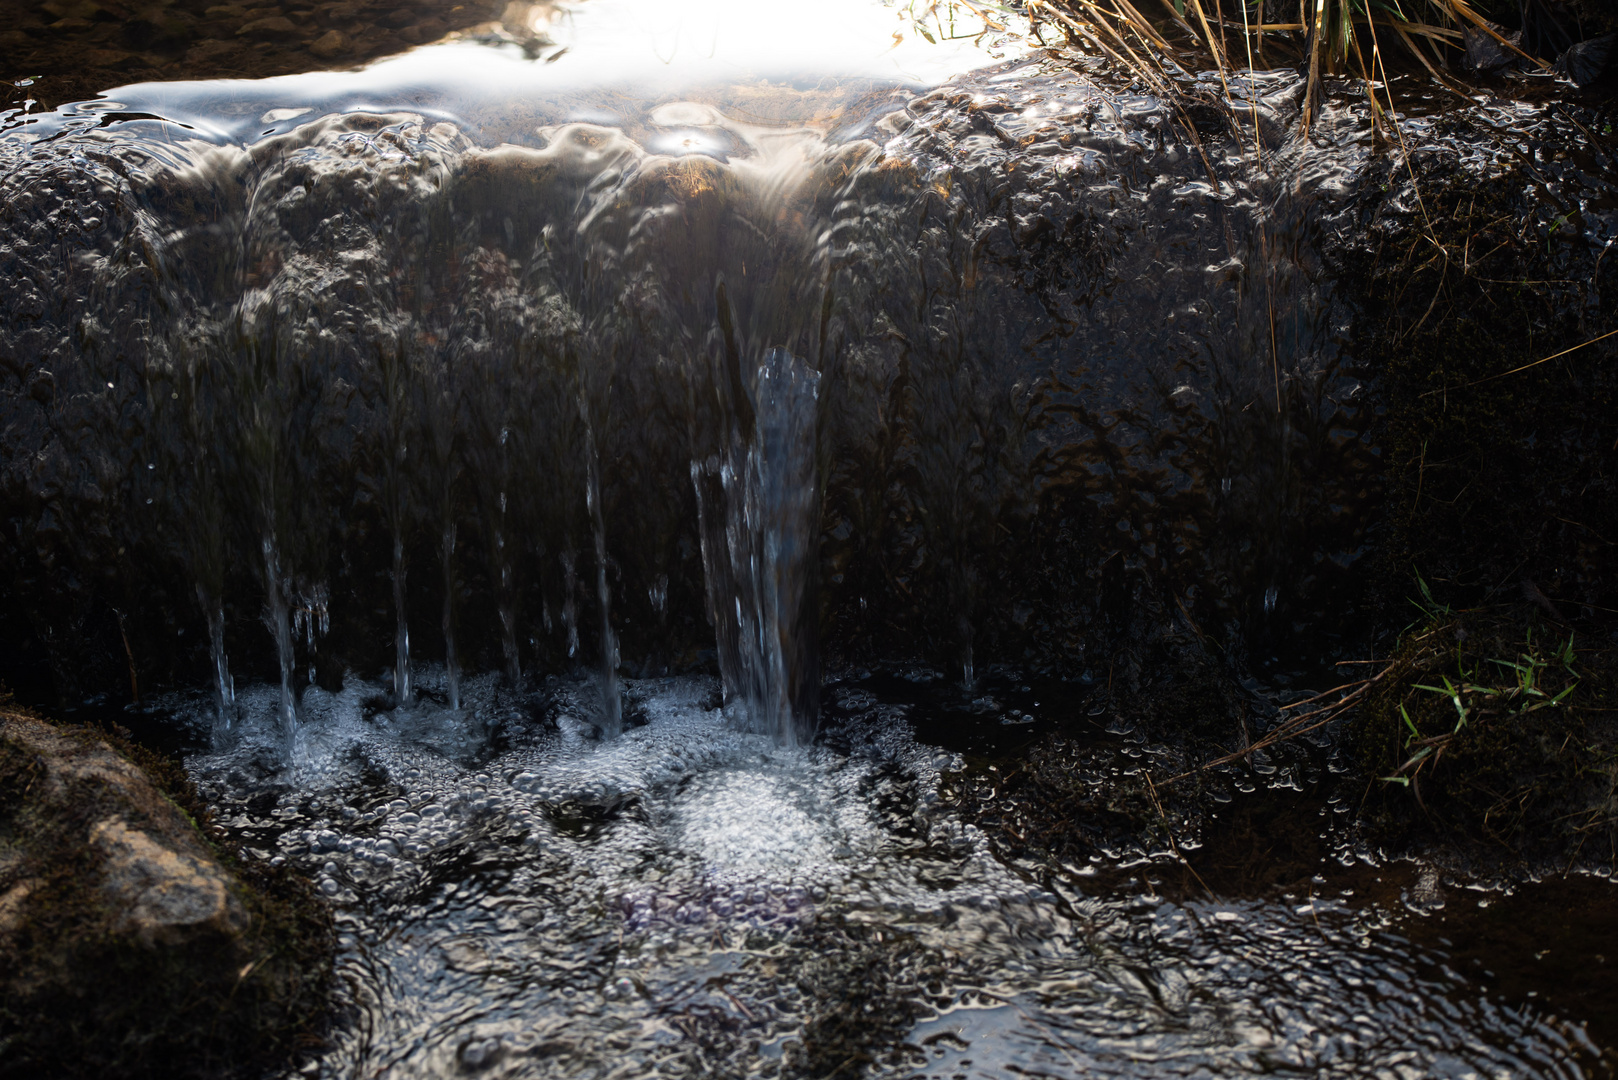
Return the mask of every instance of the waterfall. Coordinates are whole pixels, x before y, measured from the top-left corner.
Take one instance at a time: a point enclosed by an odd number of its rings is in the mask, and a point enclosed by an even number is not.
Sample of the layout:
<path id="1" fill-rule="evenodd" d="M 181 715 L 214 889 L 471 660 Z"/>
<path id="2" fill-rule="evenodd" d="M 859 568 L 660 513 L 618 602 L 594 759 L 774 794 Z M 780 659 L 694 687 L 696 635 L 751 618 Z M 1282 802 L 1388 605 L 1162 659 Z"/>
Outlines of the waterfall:
<path id="1" fill-rule="evenodd" d="M 820 505 L 816 473 L 816 424 L 820 374 L 782 348 L 770 349 L 756 372 L 753 388 L 754 430 L 749 441 L 734 437 L 729 451 L 692 464 L 691 473 L 697 496 L 709 618 L 714 626 L 727 705 L 738 725 L 788 746 L 812 739 L 818 714 L 818 661 L 815 634 L 814 576 Z"/>
<path id="2" fill-rule="evenodd" d="M 54 655 L 89 655 L 57 593 L 88 611 L 113 566 L 152 626 L 192 624 L 212 637 L 215 707 L 232 697 L 217 610 L 225 600 L 260 602 L 282 664 L 285 725 L 298 723 L 307 659 L 289 624 L 304 581 L 329 582 L 338 619 L 320 670 L 343 663 L 367 680 L 392 667 L 394 700 L 410 701 L 423 604 L 440 606 L 449 701 L 457 704 L 479 664 L 502 671 L 514 691 L 584 664 L 603 682 L 605 729 L 618 725 L 621 673 L 691 666 L 712 647 L 737 723 L 789 742 L 813 730 L 820 627 L 849 655 L 924 657 L 970 685 L 979 666 L 1013 658 L 1072 674 L 1134 631 L 1133 612 L 1161 608 L 1158 583 L 1198 581 L 1197 618 L 1274 619 L 1359 587 L 1362 524 L 1378 504 L 1372 418 L 1340 330 L 1353 316 L 1325 268 L 1253 242 L 1259 210 L 1297 224 L 1299 252 L 1338 203 L 1290 193 L 1293 174 L 1221 165 L 1219 194 L 1164 103 L 1119 106 L 1109 90 L 1029 64 L 918 96 L 908 82 L 827 83 L 811 95 L 771 76 L 732 101 L 599 84 L 569 52 L 561 63 L 500 70 L 544 82 L 518 124 L 507 79 L 401 97 L 393 77 L 355 71 L 352 84 L 232 84 L 226 102 L 207 87 L 123 88 L 117 124 L 76 108 L 0 134 L 3 239 L 41 312 L 0 326 L 0 351 L 21 373 L 0 389 L 18 421 L 0 434 L 20 509 L 0 543 L 12 607 Z M 154 633 L 139 659 L 154 680 L 174 681 L 197 657 Z M 81 218 L 100 262 L 34 238 Z M 1285 418 L 1247 406 L 1279 381 L 1298 397 Z M 1262 371 L 1251 362 L 1277 311 L 1290 312 Z M 1245 286 L 1247 265 L 1279 266 L 1275 295 Z M 1162 251 L 1213 252 L 1166 275 Z M 308 104 L 270 137 L 256 118 Z M 150 118 L 196 119 L 176 143 Z M 623 122 L 606 123 L 579 102 L 623 106 Z M 171 567 L 186 568 L 183 594 L 163 585 Z M 85 159 L 107 183 L 83 189 Z M 88 665 L 60 662 L 64 686 Z"/>

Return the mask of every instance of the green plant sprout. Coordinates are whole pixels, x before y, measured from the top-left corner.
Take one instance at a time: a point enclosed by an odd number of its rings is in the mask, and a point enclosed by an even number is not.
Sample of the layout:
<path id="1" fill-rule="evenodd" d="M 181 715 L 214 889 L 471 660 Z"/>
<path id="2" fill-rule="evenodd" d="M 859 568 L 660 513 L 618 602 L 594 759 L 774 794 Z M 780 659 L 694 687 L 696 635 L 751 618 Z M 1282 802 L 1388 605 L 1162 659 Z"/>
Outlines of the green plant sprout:
<path id="1" fill-rule="evenodd" d="M 1456 711 L 1453 726 L 1442 733 L 1425 737 L 1403 702 L 1398 705 L 1399 714 L 1408 733 L 1403 744 L 1406 751 L 1413 751 L 1393 774 L 1379 778 L 1411 789 L 1421 801 L 1418 778 L 1424 769 L 1435 767 L 1468 724 L 1479 724 L 1491 717 L 1520 718 L 1537 711 L 1562 705 L 1579 685 L 1573 634 L 1543 657 L 1530 628 L 1522 650 L 1515 660 L 1489 658 L 1468 668 L 1458 647 L 1455 656 L 1460 682 L 1440 672 L 1438 685 L 1431 682 L 1411 683 L 1411 689 L 1444 696 Z M 1418 578 L 1425 603 L 1412 602 L 1434 616 L 1450 614 L 1450 609 L 1434 600 L 1425 582 Z M 1558 691 L 1545 685 L 1544 673 L 1557 666 L 1574 680 Z M 1503 678 L 1490 680 L 1480 678 L 1486 664 L 1497 670 Z"/>

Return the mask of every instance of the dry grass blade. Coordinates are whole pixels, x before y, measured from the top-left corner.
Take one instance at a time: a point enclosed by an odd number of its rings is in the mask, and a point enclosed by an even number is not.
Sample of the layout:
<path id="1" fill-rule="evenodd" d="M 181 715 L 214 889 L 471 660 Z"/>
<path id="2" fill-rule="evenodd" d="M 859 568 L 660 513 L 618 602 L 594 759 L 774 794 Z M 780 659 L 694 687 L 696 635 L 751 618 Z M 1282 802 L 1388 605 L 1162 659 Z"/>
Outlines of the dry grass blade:
<path id="1" fill-rule="evenodd" d="M 1289 717 L 1261 738 L 1251 741 L 1241 749 L 1206 762 L 1196 768 L 1163 781 L 1164 785 L 1175 783 L 1211 768 L 1241 760 L 1255 752 L 1311 733 L 1343 717 L 1371 691 L 1394 667 L 1393 661 L 1378 661 L 1387 665 L 1377 675 L 1340 686 L 1284 707 L 1293 708 L 1318 701 L 1332 694 L 1345 690 L 1350 691 L 1337 700 Z"/>
<path id="2" fill-rule="evenodd" d="M 1469 21 L 1497 42 L 1497 43 L 1536 65 L 1543 70 L 1548 70 L 1550 65 L 1526 53 L 1512 41 L 1501 35 L 1495 27 L 1472 9 L 1466 0 L 1428 0 L 1441 9 L 1447 10 L 1453 19 Z"/>
<path id="3" fill-rule="evenodd" d="M 1518 373 L 1565 356 L 1618 334 L 1618 330 L 1613 330 L 1576 345 L 1540 359 L 1500 373 L 1455 386 L 1444 387 L 1423 393 L 1422 398 L 1473 387 Z"/>
<path id="4" fill-rule="evenodd" d="M 1161 69 L 1154 62 L 1149 66 L 1132 49 L 1104 10 L 1091 0 L 1076 0 L 1085 8 L 1097 16 L 1096 26 L 1107 31 L 1124 51 L 1123 55 L 1108 45 L 1087 26 L 1046 0 L 1031 0 L 1028 8 L 1042 10 L 1055 21 L 1104 53 L 1123 68 L 1132 72 L 1168 102 L 1172 103 L 1201 159 L 1215 192 L 1223 192 L 1223 187 L 1203 147 L 1194 125 L 1185 113 L 1178 94 L 1174 93 Z"/>
<path id="5" fill-rule="evenodd" d="M 1239 32 L 1245 44 L 1248 71 L 1254 69 L 1254 44 L 1262 62 L 1265 39 L 1277 35 L 1290 36 L 1308 70 L 1299 126 L 1305 135 L 1318 118 L 1325 77 L 1353 72 L 1370 84 L 1381 61 L 1372 61 L 1377 27 L 1394 31 L 1405 49 L 1437 81 L 1452 92 L 1466 93 L 1448 72 L 1458 52 L 1464 60 L 1467 43 L 1481 35 L 1543 71 L 1552 65 L 1527 52 L 1480 13 L 1472 0 L 1408 0 L 1404 4 L 1354 0 L 1286 0 L 1297 20 L 1265 21 L 1266 3 L 1257 3 L 1257 20 L 1248 17 L 1255 0 L 1241 0 L 1240 19 L 1227 18 L 1221 0 L 1210 13 L 1204 0 L 1161 0 L 1168 18 L 1147 19 L 1132 0 L 1038 0 L 1040 6 L 1053 12 L 1063 9 L 1084 19 L 1088 30 L 1078 34 L 1157 90 L 1168 80 L 1160 58 L 1198 52 L 1226 85 L 1226 109 L 1230 109 L 1228 78 L 1236 66 L 1231 61 L 1232 46 L 1223 39 L 1227 31 Z M 1546 0 L 1522 0 L 1531 7 Z"/>

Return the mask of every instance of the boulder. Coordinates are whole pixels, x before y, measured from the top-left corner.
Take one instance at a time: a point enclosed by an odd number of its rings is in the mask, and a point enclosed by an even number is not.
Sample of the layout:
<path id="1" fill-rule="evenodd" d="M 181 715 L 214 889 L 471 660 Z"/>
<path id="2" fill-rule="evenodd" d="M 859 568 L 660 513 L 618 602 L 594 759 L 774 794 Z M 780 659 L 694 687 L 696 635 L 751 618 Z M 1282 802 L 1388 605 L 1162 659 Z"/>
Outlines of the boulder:
<path id="1" fill-rule="evenodd" d="M 330 918 L 304 882 L 283 871 L 243 861 L 223 834 L 208 828 L 205 810 L 179 767 L 103 732 L 58 726 L 23 711 L 0 706 L 0 1077 L 219 1077 L 251 1072 L 286 1061 L 322 1015 L 331 954 Z"/>

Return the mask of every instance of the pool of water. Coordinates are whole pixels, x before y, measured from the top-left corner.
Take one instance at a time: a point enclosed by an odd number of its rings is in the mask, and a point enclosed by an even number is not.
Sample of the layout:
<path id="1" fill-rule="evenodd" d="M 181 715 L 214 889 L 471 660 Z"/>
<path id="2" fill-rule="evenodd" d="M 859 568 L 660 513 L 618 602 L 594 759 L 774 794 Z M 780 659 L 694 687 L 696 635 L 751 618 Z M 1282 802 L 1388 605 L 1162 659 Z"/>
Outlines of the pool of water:
<path id="1" fill-rule="evenodd" d="M 967 761 L 928 742 L 916 708 L 854 679 L 828 687 L 830 727 L 813 747 L 784 749 L 730 727 L 712 679 L 630 681 L 624 693 L 631 725 L 617 741 L 596 738 L 592 684 L 554 680 L 541 692 L 512 696 L 487 679 L 472 682 L 460 713 L 434 707 L 431 674 L 413 710 L 389 709 L 385 688 L 352 679 L 340 694 L 310 689 L 291 764 L 285 764 L 274 687 L 246 690 L 237 744 L 186 759 L 221 823 L 255 858 L 290 861 L 312 876 L 339 916 L 341 1001 L 326 1050 L 301 1068 L 306 1076 L 1221 1076 L 1280 1073 L 1317 1076 L 1496 1077 L 1608 1075 L 1613 1061 L 1582 1022 L 1524 997 L 1508 1002 L 1478 966 L 1452 960 L 1433 920 L 1436 871 L 1387 868 L 1388 880 L 1406 879 L 1402 897 L 1356 899 L 1325 883 L 1307 896 L 1182 896 L 1151 885 L 1175 869 L 1172 858 L 1131 856 L 1047 874 L 1004 860 L 939 790 Z M 156 710 L 205 732 L 209 703 L 172 699 Z M 1473 904 L 1503 899 L 1485 891 L 1450 900 L 1459 925 Z"/>

